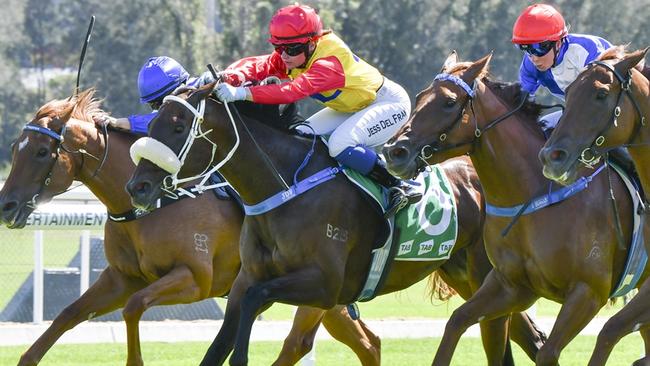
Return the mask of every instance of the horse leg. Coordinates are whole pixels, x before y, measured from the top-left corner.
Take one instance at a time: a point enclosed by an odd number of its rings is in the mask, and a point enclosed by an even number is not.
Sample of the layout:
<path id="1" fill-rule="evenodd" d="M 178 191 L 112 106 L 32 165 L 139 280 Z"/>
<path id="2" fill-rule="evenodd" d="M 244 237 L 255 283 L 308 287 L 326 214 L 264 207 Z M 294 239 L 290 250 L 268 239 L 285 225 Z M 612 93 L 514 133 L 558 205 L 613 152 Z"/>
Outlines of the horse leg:
<path id="1" fill-rule="evenodd" d="M 312 349 L 316 333 L 324 315 L 325 311 L 321 309 L 303 306 L 297 308 L 291 331 L 285 340 L 280 354 L 273 364 L 274 366 L 287 365 L 294 365 L 306 354 Z"/>
<path id="2" fill-rule="evenodd" d="M 128 277 L 109 265 L 101 274 L 96 282 L 92 284 L 82 296 L 64 309 L 53 321 L 47 329 L 21 357 L 18 364 L 20 366 L 37 365 L 45 354 L 63 334 L 85 320 L 108 313 L 123 306 L 127 298 L 138 289 L 144 287 L 145 283 L 137 279 Z"/>
<path id="3" fill-rule="evenodd" d="M 454 311 L 445 328 L 444 334 L 433 361 L 433 365 L 442 365 L 446 366 L 450 364 L 454 351 L 461 336 L 470 326 L 478 322 L 504 317 L 515 309 L 523 309 L 532 303 L 536 297 L 526 289 L 506 287 L 506 283 L 494 269 L 488 275 L 483 284 L 475 294 L 464 304 Z M 502 365 L 502 360 L 498 360 L 498 365 Z"/>
<path id="4" fill-rule="evenodd" d="M 555 366 L 560 364 L 558 362 L 560 353 L 565 346 L 584 328 L 606 302 L 606 298 L 600 296 L 584 283 L 579 283 L 571 293 L 569 293 L 562 306 L 547 341 L 537 354 L 536 365 L 544 365 Z"/>
<path id="5" fill-rule="evenodd" d="M 455 262 L 453 257 L 441 267 L 437 271 L 441 278 L 459 294 L 464 300 L 468 300 L 476 290 L 487 273 L 483 273 L 480 267 L 473 264 L 471 255 L 468 250 L 468 263 L 462 263 L 460 268 Z M 511 365 L 515 363 L 511 352 L 506 353 L 508 339 L 505 318 L 496 320 L 480 322 L 481 332 L 481 339 L 488 363 L 491 365 Z M 465 279 L 465 274 L 470 277 Z"/>
<path id="6" fill-rule="evenodd" d="M 143 364 L 140 345 L 139 328 L 139 322 L 142 315 L 146 310 L 152 306 L 164 304 L 169 304 L 190 303 L 201 299 L 201 293 L 199 285 L 195 281 L 194 274 L 187 266 L 180 266 L 174 268 L 168 273 L 143 289 L 133 294 L 128 300 L 123 310 L 123 316 L 126 323 L 127 337 L 127 351 L 128 349 L 127 365 L 132 366 L 138 366 Z"/>
<path id="7" fill-rule="evenodd" d="M 228 299 L 223 321 L 220 330 L 206 352 L 200 366 L 209 366 L 222 365 L 232 350 L 235 342 L 235 338 L 238 332 L 241 310 L 241 304 L 244 294 L 247 290 L 254 282 L 253 278 L 242 268 L 238 274 L 228 295 Z"/>
<path id="8" fill-rule="evenodd" d="M 537 353 L 546 342 L 547 336 L 541 329 L 539 329 L 530 316 L 525 312 L 516 312 L 511 314 L 510 331 L 510 338 L 521 347 L 531 360 L 535 361 Z"/>
<path id="9" fill-rule="evenodd" d="M 327 311 L 323 319 L 323 324 L 332 337 L 346 345 L 354 351 L 363 366 L 369 366 L 380 365 L 381 340 L 377 335 L 373 333 L 361 319 L 354 321 L 349 315 L 345 306 L 339 305 Z"/>
<path id="10" fill-rule="evenodd" d="M 247 359 L 251 329 L 256 316 L 261 308 L 274 302 L 280 302 L 292 304 L 308 304 L 325 308 L 330 308 L 336 305 L 336 291 L 328 291 L 326 286 L 320 285 L 328 282 L 336 284 L 342 283 L 329 277 L 327 282 L 323 273 L 318 267 L 311 267 L 295 271 L 273 279 L 253 285 L 247 290 L 241 303 L 241 312 L 234 350 L 230 360 L 231 366 L 247 365 Z"/>
<path id="11" fill-rule="evenodd" d="M 639 290 L 638 294 L 634 297 L 618 312 L 607 321 L 598 335 L 596 344 L 588 365 L 590 366 L 605 365 L 615 345 L 626 335 L 637 330 L 650 323 L 650 312 L 647 305 L 650 300 L 650 281 L 646 281 Z M 646 342 L 646 355 L 649 354 L 648 350 L 648 342 Z M 642 336 L 645 332 L 641 332 Z M 644 335 L 644 342 L 646 340 Z"/>
<path id="12" fill-rule="evenodd" d="M 642 358 L 636 361 L 631 365 L 634 366 L 650 366 L 650 328 L 645 327 L 647 328 L 644 328 L 640 329 L 640 333 L 644 341 L 644 348 L 645 356 Z"/>

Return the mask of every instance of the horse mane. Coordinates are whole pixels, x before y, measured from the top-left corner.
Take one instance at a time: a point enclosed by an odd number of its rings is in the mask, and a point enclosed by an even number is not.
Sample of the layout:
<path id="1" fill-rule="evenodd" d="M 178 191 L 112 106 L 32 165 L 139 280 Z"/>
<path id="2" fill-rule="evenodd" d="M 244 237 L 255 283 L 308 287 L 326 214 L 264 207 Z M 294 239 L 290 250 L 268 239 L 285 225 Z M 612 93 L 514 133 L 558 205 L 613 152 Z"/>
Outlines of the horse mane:
<path id="1" fill-rule="evenodd" d="M 59 117 L 67 113 L 72 109 L 71 117 L 77 119 L 93 123 L 93 117 L 102 117 L 109 114 L 101 109 L 101 100 L 94 97 L 95 92 L 95 88 L 89 88 L 67 99 L 56 99 L 48 102 L 39 109 L 36 114 L 36 120 L 46 117 Z"/>
<path id="2" fill-rule="evenodd" d="M 485 76 L 482 80 L 484 83 L 496 96 L 513 109 L 519 105 L 525 93 L 522 90 L 519 82 L 509 83 L 493 80 Z M 515 114 L 528 122 L 527 124 L 535 128 L 540 134 L 542 131 L 541 127 L 537 121 L 540 116 L 542 109 L 542 105 L 530 100 L 526 97 L 523 105 Z"/>
<path id="3" fill-rule="evenodd" d="M 299 122 L 304 122 L 304 119 L 299 115 L 297 105 L 295 102 L 287 105 L 281 109 L 280 105 L 268 104 L 259 104 L 248 101 L 239 101 L 235 102 L 235 106 L 242 115 L 260 122 L 274 128 L 287 133 L 289 126 Z"/>

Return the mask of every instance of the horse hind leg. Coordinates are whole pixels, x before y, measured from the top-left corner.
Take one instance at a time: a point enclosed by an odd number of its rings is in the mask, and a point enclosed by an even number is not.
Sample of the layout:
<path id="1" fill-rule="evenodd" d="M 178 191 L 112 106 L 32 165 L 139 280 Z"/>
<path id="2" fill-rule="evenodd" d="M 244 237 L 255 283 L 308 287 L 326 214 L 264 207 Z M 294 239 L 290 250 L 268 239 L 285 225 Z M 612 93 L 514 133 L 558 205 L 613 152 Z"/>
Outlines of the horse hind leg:
<path id="1" fill-rule="evenodd" d="M 328 310 L 323 319 L 323 324 L 333 338 L 343 343 L 353 350 L 361 362 L 362 366 L 376 366 L 380 365 L 381 339 L 373 333 L 361 319 L 355 321 L 349 315 L 345 306 L 339 305 L 329 310 Z"/>
<path id="2" fill-rule="evenodd" d="M 143 365 L 140 345 L 139 328 L 139 322 L 142 315 L 150 306 L 159 305 L 189 303 L 202 299 L 200 288 L 196 282 L 194 277 L 194 273 L 186 266 L 180 266 L 174 268 L 167 274 L 143 289 L 133 294 L 127 302 L 123 310 L 123 316 L 126 323 L 127 337 L 127 348 L 128 352 L 127 363 L 128 366 L 139 366 Z"/>
<path id="3" fill-rule="evenodd" d="M 325 311 L 321 309 L 303 306 L 297 308 L 292 327 L 289 334 L 285 340 L 281 351 L 273 366 L 292 365 L 296 364 L 299 360 L 311 350 L 313 346 L 316 333 L 323 318 Z"/>
<path id="4" fill-rule="evenodd" d="M 80 323 L 90 318 L 106 314 L 123 306 L 127 298 L 134 292 L 145 285 L 141 280 L 128 277 L 109 266 L 101 274 L 96 282 L 92 284 L 84 294 L 61 312 L 47 329 L 21 357 L 18 366 L 28 366 L 37 365 L 45 354 L 66 331 L 71 329 Z"/>

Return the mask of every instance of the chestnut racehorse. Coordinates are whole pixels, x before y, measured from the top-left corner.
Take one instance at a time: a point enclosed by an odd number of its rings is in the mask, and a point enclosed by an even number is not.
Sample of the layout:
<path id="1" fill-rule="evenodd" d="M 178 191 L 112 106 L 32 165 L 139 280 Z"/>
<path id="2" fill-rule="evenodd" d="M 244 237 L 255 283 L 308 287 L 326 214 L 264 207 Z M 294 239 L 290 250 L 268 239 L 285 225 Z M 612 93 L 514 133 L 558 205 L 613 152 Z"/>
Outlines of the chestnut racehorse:
<path id="1" fill-rule="evenodd" d="M 646 54 L 648 49 L 625 53 L 623 47 L 616 47 L 605 52 L 597 61 L 586 68 L 570 86 L 567 91 L 565 111 L 556 128 L 538 156 L 544 165 L 544 174 L 549 178 L 565 183 L 574 181 L 578 170 L 582 165 L 581 161 L 598 159 L 611 149 L 619 147 L 627 147 L 634 163 L 646 195 L 644 199 L 647 208 L 647 194 L 650 190 L 650 133 L 648 125 L 650 121 L 650 68 L 646 68 L 640 73 L 636 67 Z M 611 352 L 620 339 L 626 335 L 650 324 L 650 281 L 641 287 L 638 294 L 620 311 L 606 322 L 598 337 L 589 365 L 605 365 Z M 634 365 L 650 365 L 650 349 L 646 349 L 646 357 Z M 645 250 L 650 253 L 650 241 L 646 240 Z"/>

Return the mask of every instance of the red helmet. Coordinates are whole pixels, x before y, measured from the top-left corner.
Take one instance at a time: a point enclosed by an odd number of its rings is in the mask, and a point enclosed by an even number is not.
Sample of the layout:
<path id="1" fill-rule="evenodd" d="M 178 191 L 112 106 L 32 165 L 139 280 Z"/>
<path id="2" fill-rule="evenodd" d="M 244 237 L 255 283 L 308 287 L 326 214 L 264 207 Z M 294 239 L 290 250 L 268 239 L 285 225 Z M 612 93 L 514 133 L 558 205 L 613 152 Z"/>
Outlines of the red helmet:
<path id="1" fill-rule="evenodd" d="M 276 44 L 305 43 L 322 35 L 323 31 L 322 21 L 314 9 L 308 6 L 296 4 L 284 7 L 278 10 L 271 19 L 269 26 L 269 32 L 271 36 L 268 42 Z"/>
<path id="2" fill-rule="evenodd" d="M 562 16 L 556 9 L 549 5 L 543 4 L 535 4 L 526 8 L 517 19 L 513 27 L 512 42 L 516 44 L 532 44 L 547 41 L 555 41 L 559 40 L 567 35 L 568 29 Z"/>

